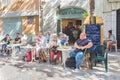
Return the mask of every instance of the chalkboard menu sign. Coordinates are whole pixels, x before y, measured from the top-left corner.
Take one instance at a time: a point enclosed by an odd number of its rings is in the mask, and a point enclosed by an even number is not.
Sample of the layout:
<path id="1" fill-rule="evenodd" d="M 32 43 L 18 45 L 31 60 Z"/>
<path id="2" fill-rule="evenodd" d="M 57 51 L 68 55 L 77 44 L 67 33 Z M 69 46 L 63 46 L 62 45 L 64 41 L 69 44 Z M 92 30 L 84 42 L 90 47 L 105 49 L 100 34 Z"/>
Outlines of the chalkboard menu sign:
<path id="1" fill-rule="evenodd" d="M 94 47 L 95 46 L 100 44 L 100 25 L 90 24 L 91 25 L 86 25 L 86 32 L 87 38 L 91 39 L 93 43 Z"/>

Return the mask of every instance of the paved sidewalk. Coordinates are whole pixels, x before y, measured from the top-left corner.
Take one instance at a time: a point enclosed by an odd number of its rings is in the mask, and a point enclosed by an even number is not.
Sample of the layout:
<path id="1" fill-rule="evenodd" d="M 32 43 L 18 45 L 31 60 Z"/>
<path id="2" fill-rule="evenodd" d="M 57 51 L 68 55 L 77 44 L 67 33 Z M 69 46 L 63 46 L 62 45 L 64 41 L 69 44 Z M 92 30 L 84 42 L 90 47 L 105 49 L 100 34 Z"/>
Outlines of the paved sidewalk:
<path id="1" fill-rule="evenodd" d="M 52 65 L 48 63 L 42 63 L 38 64 L 37 62 L 30 63 L 21 61 L 22 60 L 14 60 L 10 58 L 9 60 L 8 57 L 3 57 L 5 58 L 1 57 L 0 60 L 0 80 L 120 80 L 120 75 L 119 77 L 120 71 L 120 52 L 114 53 L 116 52 L 113 52 L 108 54 L 109 58 L 108 64 L 109 68 L 109 70 L 106 74 L 104 66 L 102 64 L 98 64 L 97 67 L 93 67 L 93 70 L 87 70 L 86 68 L 82 68 L 80 71 L 76 72 L 73 70 L 68 68 L 62 69 L 64 68 L 60 65 Z"/>

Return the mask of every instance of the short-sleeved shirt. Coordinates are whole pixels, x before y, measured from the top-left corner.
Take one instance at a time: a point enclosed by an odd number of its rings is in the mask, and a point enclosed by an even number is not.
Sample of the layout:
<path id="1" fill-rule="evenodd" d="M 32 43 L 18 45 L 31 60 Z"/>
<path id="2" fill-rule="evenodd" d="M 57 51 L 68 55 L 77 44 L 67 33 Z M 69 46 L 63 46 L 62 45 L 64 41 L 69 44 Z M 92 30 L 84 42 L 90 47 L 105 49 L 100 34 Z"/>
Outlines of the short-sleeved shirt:
<path id="1" fill-rule="evenodd" d="M 89 42 L 93 42 L 89 39 L 88 38 L 81 40 L 82 39 L 78 39 L 76 42 L 78 46 L 84 46 L 88 44 Z M 84 50 L 81 50 L 76 48 L 75 51 L 79 52 L 80 51 L 84 52 Z"/>
<path id="2" fill-rule="evenodd" d="M 112 34 L 109 39 L 113 41 L 115 41 L 115 35 Z"/>
<path id="3" fill-rule="evenodd" d="M 38 37 L 37 40 L 40 41 L 39 47 L 44 48 L 46 47 L 47 40 L 46 39 L 43 35 L 42 37 Z"/>
<path id="4" fill-rule="evenodd" d="M 20 37 L 16 37 L 15 40 L 15 41 L 19 41 L 19 39 L 21 44 L 21 38 Z"/>

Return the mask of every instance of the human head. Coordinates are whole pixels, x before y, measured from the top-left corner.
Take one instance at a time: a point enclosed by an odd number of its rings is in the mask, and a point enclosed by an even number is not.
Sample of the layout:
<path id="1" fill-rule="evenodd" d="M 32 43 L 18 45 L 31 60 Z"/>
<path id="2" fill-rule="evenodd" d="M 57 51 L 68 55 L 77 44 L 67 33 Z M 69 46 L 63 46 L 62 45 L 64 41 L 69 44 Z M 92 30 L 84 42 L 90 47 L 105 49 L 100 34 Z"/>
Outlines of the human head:
<path id="1" fill-rule="evenodd" d="M 52 39 L 53 40 L 57 40 L 57 34 L 53 34 Z"/>
<path id="2" fill-rule="evenodd" d="M 10 35 L 8 34 L 6 34 L 6 37 Z"/>
<path id="3" fill-rule="evenodd" d="M 42 32 L 39 32 L 38 35 L 38 37 L 42 37 L 43 33 L 42 35 Z"/>
<path id="4" fill-rule="evenodd" d="M 6 34 L 6 38 L 10 38 L 9 34 Z"/>
<path id="5" fill-rule="evenodd" d="M 80 38 L 81 40 L 86 39 L 86 33 L 83 32 L 80 34 Z"/>
<path id="6" fill-rule="evenodd" d="M 63 33 L 64 32 L 60 32 L 59 35 L 62 35 Z"/>
<path id="7" fill-rule="evenodd" d="M 16 33 L 16 37 L 19 37 L 19 33 Z"/>
<path id="8" fill-rule="evenodd" d="M 48 30 L 47 34 L 51 34 L 50 30 L 49 32 Z"/>
<path id="9" fill-rule="evenodd" d="M 107 31 L 110 33 L 108 34 L 112 34 L 112 30 Z"/>

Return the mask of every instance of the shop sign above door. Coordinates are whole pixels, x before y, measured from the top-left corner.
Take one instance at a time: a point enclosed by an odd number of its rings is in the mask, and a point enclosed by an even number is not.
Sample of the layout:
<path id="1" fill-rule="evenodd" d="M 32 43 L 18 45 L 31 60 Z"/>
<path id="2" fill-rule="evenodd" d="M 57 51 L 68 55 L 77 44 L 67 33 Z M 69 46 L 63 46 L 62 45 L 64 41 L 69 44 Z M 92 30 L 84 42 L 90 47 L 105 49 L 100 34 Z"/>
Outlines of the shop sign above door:
<path id="1" fill-rule="evenodd" d="M 61 9 L 58 15 L 59 15 L 59 18 L 84 18 L 83 14 L 85 13 L 83 12 L 87 12 L 86 11 L 80 8 L 64 8 L 66 9 Z"/>

